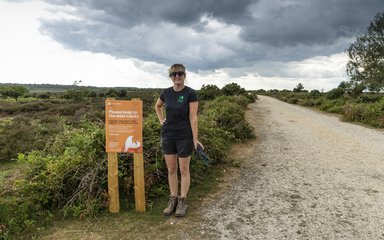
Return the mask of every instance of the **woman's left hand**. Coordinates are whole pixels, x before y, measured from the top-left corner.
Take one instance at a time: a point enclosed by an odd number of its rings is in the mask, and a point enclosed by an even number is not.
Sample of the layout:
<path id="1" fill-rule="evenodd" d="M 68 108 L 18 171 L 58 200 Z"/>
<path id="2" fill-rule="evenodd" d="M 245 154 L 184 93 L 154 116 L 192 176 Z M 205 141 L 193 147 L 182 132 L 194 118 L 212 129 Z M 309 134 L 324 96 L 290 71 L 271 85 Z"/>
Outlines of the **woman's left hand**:
<path id="1" fill-rule="evenodd" d="M 199 145 L 204 149 L 203 143 L 202 145 L 197 139 L 195 142 L 194 140 L 194 146 L 196 150 L 197 148 L 198 144 Z"/>

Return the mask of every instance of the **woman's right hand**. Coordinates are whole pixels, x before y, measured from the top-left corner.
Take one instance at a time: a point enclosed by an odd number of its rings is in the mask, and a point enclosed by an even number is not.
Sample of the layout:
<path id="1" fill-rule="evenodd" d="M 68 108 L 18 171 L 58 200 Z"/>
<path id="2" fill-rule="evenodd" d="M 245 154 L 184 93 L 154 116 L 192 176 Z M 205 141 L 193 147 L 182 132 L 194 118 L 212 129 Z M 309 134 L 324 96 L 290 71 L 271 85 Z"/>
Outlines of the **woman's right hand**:
<path id="1" fill-rule="evenodd" d="M 166 122 L 166 118 L 165 118 L 159 123 L 162 125 Z"/>

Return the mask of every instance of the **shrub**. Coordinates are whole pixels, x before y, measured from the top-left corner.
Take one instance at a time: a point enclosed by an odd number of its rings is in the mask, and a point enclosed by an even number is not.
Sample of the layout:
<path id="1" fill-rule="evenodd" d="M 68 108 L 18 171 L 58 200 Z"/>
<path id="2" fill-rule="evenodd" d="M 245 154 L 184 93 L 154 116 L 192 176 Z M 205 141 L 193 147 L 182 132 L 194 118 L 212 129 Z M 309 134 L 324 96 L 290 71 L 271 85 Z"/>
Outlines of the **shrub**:
<path id="1" fill-rule="evenodd" d="M 220 90 L 216 85 L 203 85 L 199 91 L 198 92 L 198 96 L 199 100 L 212 100 L 221 95 L 221 91 Z"/>
<path id="2" fill-rule="evenodd" d="M 355 103 L 346 104 L 344 108 L 344 113 L 343 120 L 347 121 L 351 121 L 360 122 L 376 127 L 384 128 L 384 100 L 382 99 L 381 101 L 369 104 Z"/>
<path id="3" fill-rule="evenodd" d="M 251 103 L 253 102 L 245 95 L 236 95 L 229 98 L 227 99 L 230 101 L 232 101 L 237 104 L 243 109 L 245 110 L 250 102 Z M 223 99 L 225 99 L 224 97 Z"/>
<path id="4" fill-rule="evenodd" d="M 308 94 L 308 99 L 315 99 L 320 98 L 322 94 L 321 93 L 319 90 L 311 90 Z"/>
<path id="5" fill-rule="evenodd" d="M 33 101 L 31 102 L 27 102 L 22 104 L 17 107 L 17 110 L 20 112 L 39 112 L 48 110 L 50 106 L 49 107 L 50 103 L 43 102 L 37 101 Z"/>
<path id="6" fill-rule="evenodd" d="M 219 128 L 216 121 L 207 115 L 203 115 L 199 120 L 199 132 L 200 138 L 205 147 L 206 152 L 213 164 L 221 163 L 225 161 L 227 157 L 226 157 L 232 143 L 236 141 L 234 134 L 221 128 Z"/>
<path id="7" fill-rule="evenodd" d="M 377 102 L 381 99 L 384 98 L 383 95 L 379 94 L 369 93 L 364 93 L 362 94 L 358 97 L 357 102 L 364 103 L 372 103 Z"/>
<path id="8" fill-rule="evenodd" d="M 27 155 L 19 155 L 19 161 L 25 162 L 27 166 L 25 174 L 25 179 L 19 180 L 16 184 L 16 192 L 0 201 L 0 217 L 4 222 L 8 229 L 8 233 L 15 233 L 21 229 L 25 229 L 36 223 L 42 224 L 50 219 L 53 215 L 70 216 L 83 216 L 93 214 L 105 206 L 107 196 L 103 193 L 106 188 L 106 156 L 104 152 L 104 129 L 94 124 L 88 123 L 83 125 L 81 129 L 68 129 L 61 134 L 42 151 L 34 151 Z M 9 212 L 14 212 L 10 216 Z"/>
<path id="9" fill-rule="evenodd" d="M 79 102 L 84 101 L 84 98 L 86 94 L 86 91 L 82 90 L 76 90 L 70 89 L 72 90 L 67 90 L 63 96 L 64 99 L 71 99 L 75 101 L 75 102 Z"/>
<path id="10" fill-rule="evenodd" d="M 143 143 L 145 166 L 145 179 L 146 195 L 151 199 L 156 199 L 157 197 L 167 195 L 168 193 L 166 186 L 167 180 L 167 170 L 163 156 L 161 148 L 161 143 L 160 139 L 161 131 L 161 126 L 155 113 L 153 113 L 148 115 L 143 125 Z M 131 177 L 130 182 L 133 182 L 133 175 L 127 177 L 127 179 Z"/>
<path id="11" fill-rule="evenodd" d="M 62 130 L 60 122 L 60 118 L 54 117 L 47 117 L 40 120 L 31 121 L 31 119 L 22 117 L 18 117 L 9 122 L 5 124 L 1 133 L 5 137 L 0 138 L 0 161 L 8 161 L 16 158 L 18 153 L 25 153 L 34 150 L 38 150 L 43 149 L 46 143 L 56 134 Z"/>
<path id="12" fill-rule="evenodd" d="M 50 94 L 48 93 L 44 93 L 37 95 L 37 98 L 44 99 L 49 99 L 50 98 Z"/>
<path id="13" fill-rule="evenodd" d="M 302 92 L 304 89 L 304 87 L 302 83 L 299 83 L 293 90 L 293 92 Z"/>
<path id="14" fill-rule="evenodd" d="M 221 90 L 222 94 L 226 96 L 243 95 L 246 93 L 245 89 L 240 87 L 237 83 L 232 83 L 225 85 Z"/>
<path id="15" fill-rule="evenodd" d="M 335 99 L 339 98 L 344 95 L 345 91 L 344 89 L 339 88 L 335 88 L 326 93 L 325 97 L 328 99 Z"/>
<path id="16" fill-rule="evenodd" d="M 204 115 L 209 118 L 216 122 L 218 128 L 220 128 L 233 134 L 238 141 L 248 138 L 254 137 L 252 128 L 245 120 L 244 113 L 245 115 L 244 109 L 240 105 L 235 102 L 233 97 L 223 97 L 225 96 L 217 98 L 205 106 Z"/>
<path id="17" fill-rule="evenodd" d="M 319 107 L 320 109 L 321 110 L 332 113 L 340 113 L 340 114 L 344 113 L 344 108 L 345 100 L 341 99 L 336 99 L 334 100 L 327 100 L 323 101 Z"/>
<path id="18" fill-rule="evenodd" d="M 257 96 L 256 92 L 246 92 L 248 93 L 244 94 L 245 98 L 246 96 L 250 102 L 248 103 L 252 103 L 254 102 L 258 99 Z"/>
<path id="19" fill-rule="evenodd" d="M 298 99 L 298 102 L 297 100 L 296 104 L 304 106 L 313 106 L 311 104 L 313 103 L 307 99 Z"/>
<path id="20" fill-rule="evenodd" d="M 295 104 L 297 103 L 299 99 L 296 97 L 290 97 L 292 98 L 288 98 L 287 101 L 288 103 Z"/>
<path id="21" fill-rule="evenodd" d="M 29 91 L 28 89 L 23 86 L 15 85 L 17 86 L 10 86 L 0 87 L 0 95 L 4 96 L 5 98 L 8 97 L 14 98 L 17 101 L 19 97 L 20 97 L 27 94 Z"/>
<path id="22" fill-rule="evenodd" d="M 360 106 L 362 105 L 354 104 L 346 104 L 344 107 L 344 111 L 343 120 L 348 121 L 357 121 L 357 122 L 362 120 L 363 113 L 364 109 Z"/>

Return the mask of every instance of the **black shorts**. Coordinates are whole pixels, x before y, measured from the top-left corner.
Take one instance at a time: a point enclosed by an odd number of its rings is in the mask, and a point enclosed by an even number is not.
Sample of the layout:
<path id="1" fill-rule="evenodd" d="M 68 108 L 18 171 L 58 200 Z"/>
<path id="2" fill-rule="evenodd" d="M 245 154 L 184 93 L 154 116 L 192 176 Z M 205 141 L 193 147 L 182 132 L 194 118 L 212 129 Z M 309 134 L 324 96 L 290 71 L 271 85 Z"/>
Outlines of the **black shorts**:
<path id="1" fill-rule="evenodd" d="M 166 138 L 162 138 L 161 144 L 162 146 L 162 150 L 164 154 L 177 154 L 179 158 L 180 157 L 184 158 L 185 157 L 191 156 L 194 148 L 193 140 L 188 138 L 189 139 L 178 139 Z"/>

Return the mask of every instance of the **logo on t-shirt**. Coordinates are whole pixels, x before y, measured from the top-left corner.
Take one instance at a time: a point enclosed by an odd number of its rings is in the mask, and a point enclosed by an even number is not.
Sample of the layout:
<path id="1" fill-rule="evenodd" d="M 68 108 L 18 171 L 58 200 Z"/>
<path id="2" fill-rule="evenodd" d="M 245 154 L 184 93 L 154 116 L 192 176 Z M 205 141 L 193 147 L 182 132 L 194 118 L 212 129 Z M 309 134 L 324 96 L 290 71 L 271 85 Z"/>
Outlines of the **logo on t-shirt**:
<path id="1" fill-rule="evenodd" d="M 184 101 L 184 96 L 179 96 L 178 101 L 179 103 L 183 103 Z"/>

